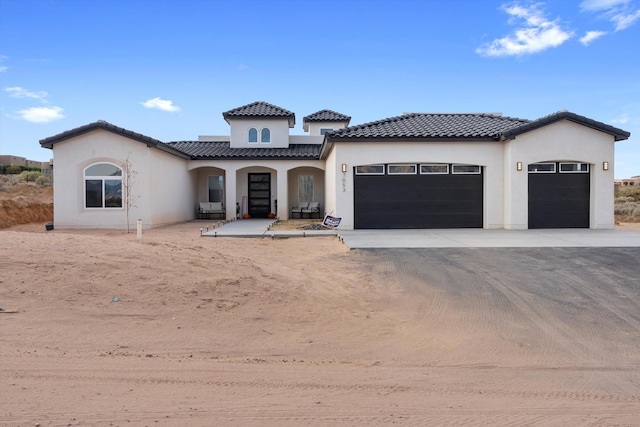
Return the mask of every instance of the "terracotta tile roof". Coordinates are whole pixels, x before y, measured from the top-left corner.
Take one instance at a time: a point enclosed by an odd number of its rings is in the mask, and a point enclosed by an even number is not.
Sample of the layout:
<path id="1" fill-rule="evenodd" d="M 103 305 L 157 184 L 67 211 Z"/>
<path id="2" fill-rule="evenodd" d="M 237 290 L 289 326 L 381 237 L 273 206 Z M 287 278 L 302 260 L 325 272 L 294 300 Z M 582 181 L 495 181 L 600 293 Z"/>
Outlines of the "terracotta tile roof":
<path id="1" fill-rule="evenodd" d="M 328 140 L 336 142 L 341 140 L 358 139 L 436 139 L 443 140 L 486 139 L 497 140 L 503 132 L 521 126 L 530 122 L 529 120 L 507 117 L 495 114 L 467 113 L 409 113 L 403 115 L 341 129 L 328 133 Z"/>
<path id="2" fill-rule="evenodd" d="M 274 160 L 278 159 L 289 160 L 312 160 L 319 159 L 321 145 L 317 144 L 290 144 L 288 148 L 249 147 L 245 148 L 230 148 L 230 141 L 178 141 L 168 143 L 168 145 L 188 155 L 194 160 L 206 160 L 239 159 L 248 160 L 269 159 Z"/>
<path id="3" fill-rule="evenodd" d="M 266 102 L 260 101 L 238 107 L 223 113 L 223 117 L 228 123 L 230 118 L 288 118 L 290 128 L 295 126 L 295 115 L 293 112 Z"/>

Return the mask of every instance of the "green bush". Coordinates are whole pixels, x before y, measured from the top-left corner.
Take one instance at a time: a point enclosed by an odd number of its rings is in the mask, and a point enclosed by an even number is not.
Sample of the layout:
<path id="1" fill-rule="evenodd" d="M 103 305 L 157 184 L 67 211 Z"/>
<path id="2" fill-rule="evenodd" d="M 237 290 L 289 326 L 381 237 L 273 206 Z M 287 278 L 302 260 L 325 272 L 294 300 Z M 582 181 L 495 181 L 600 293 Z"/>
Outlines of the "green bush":
<path id="1" fill-rule="evenodd" d="M 5 173 L 8 174 L 21 174 L 23 170 L 22 171 L 22 167 L 15 165 L 10 165 L 5 168 Z"/>

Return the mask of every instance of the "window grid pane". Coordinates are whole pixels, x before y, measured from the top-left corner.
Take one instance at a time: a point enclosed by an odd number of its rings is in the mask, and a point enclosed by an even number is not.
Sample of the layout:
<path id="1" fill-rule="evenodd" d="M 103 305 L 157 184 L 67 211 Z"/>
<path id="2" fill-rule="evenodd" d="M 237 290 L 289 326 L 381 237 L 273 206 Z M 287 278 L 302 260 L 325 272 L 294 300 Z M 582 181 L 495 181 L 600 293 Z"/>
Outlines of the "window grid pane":
<path id="1" fill-rule="evenodd" d="M 589 165 L 585 163 L 560 163 L 560 172 L 563 173 L 585 173 L 589 172 Z"/>
<path id="2" fill-rule="evenodd" d="M 449 165 L 447 164 L 422 164 L 424 165 L 420 165 L 420 173 L 423 174 L 448 174 L 449 172 Z"/>
<path id="3" fill-rule="evenodd" d="M 399 175 L 416 174 L 417 170 L 416 165 L 388 165 L 388 174 L 391 175 Z"/>
<path id="4" fill-rule="evenodd" d="M 556 164 L 554 163 L 536 163 L 534 164 L 529 164 L 528 167 L 528 172 L 533 173 L 555 173 L 556 169 Z"/>
<path id="5" fill-rule="evenodd" d="M 480 174 L 481 169 L 479 165 L 452 165 L 452 170 L 453 174 Z"/>
<path id="6" fill-rule="evenodd" d="M 385 171 L 384 165 L 363 165 L 361 166 L 356 166 L 356 174 L 359 175 L 384 175 Z"/>
<path id="7" fill-rule="evenodd" d="M 85 199 L 86 207 L 91 208 L 102 208 L 102 180 L 85 180 Z"/>
<path id="8" fill-rule="evenodd" d="M 106 208 L 122 208 L 122 180 L 104 180 L 105 207 Z"/>
<path id="9" fill-rule="evenodd" d="M 313 202 L 314 188 L 314 181 L 312 175 L 298 175 L 298 203 Z"/>
<path id="10" fill-rule="evenodd" d="M 257 129 L 253 128 L 250 128 L 248 132 L 248 142 L 253 143 L 257 143 L 258 141 L 257 133 Z"/>
<path id="11" fill-rule="evenodd" d="M 261 132 L 261 142 L 264 143 L 269 143 L 270 141 L 270 131 L 268 128 L 264 128 Z"/>

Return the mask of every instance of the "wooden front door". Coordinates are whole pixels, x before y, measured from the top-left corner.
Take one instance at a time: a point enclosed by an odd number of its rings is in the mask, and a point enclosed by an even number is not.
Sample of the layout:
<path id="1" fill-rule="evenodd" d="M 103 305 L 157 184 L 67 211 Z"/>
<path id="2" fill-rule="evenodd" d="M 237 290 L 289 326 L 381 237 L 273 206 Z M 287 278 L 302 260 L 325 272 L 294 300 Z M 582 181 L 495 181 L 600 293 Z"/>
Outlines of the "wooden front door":
<path id="1" fill-rule="evenodd" d="M 270 173 L 248 173 L 248 213 L 253 218 L 267 218 L 271 210 L 271 191 L 270 186 L 271 182 L 270 177 Z"/>

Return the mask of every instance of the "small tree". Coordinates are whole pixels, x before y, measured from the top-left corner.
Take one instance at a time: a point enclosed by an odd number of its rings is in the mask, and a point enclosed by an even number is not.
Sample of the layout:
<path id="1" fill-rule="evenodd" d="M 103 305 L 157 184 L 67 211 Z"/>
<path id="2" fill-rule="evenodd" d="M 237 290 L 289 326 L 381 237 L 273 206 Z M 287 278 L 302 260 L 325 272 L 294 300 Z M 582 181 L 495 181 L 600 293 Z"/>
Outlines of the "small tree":
<path id="1" fill-rule="evenodd" d="M 140 197 L 133 192 L 133 185 L 137 176 L 137 172 L 134 168 L 133 165 L 128 156 L 125 160 L 120 163 L 120 166 L 123 172 L 123 188 L 124 194 L 123 201 L 125 208 L 126 215 L 127 233 L 130 233 L 130 216 L 129 218 L 130 209 L 137 207 L 136 200 Z"/>

